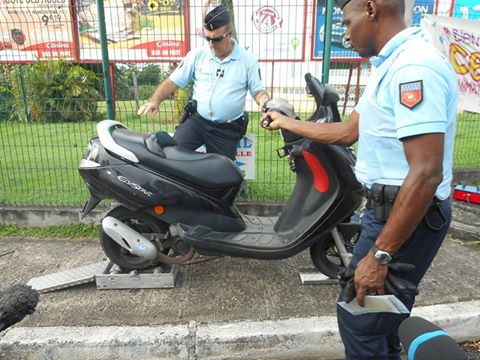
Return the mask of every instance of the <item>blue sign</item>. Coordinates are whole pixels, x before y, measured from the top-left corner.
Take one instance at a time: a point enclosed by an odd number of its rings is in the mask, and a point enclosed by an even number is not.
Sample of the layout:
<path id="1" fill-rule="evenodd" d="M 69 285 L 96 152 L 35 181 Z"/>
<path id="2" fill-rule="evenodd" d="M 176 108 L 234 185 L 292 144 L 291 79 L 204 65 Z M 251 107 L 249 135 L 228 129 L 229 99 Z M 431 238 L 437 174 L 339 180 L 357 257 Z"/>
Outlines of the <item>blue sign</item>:
<path id="1" fill-rule="evenodd" d="M 358 59 L 359 57 L 357 53 L 349 49 L 348 45 L 343 38 L 346 31 L 346 26 L 342 25 L 343 13 L 339 7 L 334 6 L 333 15 L 331 53 L 331 59 Z M 313 38 L 314 44 L 313 49 L 313 59 L 321 59 L 323 56 L 323 43 L 325 30 L 325 17 L 326 9 L 325 0 L 319 0 L 316 5 L 315 24 L 315 32 Z M 434 12 L 435 0 L 416 0 L 413 9 L 412 22 L 412 26 L 419 26 L 422 17 L 426 14 L 433 14 Z M 470 1 L 468 0 L 456 0 L 459 1 Z M 471 0 L 472 2 L 479 0 Z"/>
<path id="2" fill-rule="evenodd" d="M 420 23 L 423 16 L 427 14 L 434 14 L 435 0 L 415 0 L 414 6 L 413 9 L 412 22 L 412 26 L 420 26 Z"/>
<path id="3" fill-rule="evenodd" d="M 332 32 L 331 55 L 332 59 L 339 58 L 346 59 L 359 58 L 357 53 L 349 49 L 348 45 L 344 40 L 344 35 L 346 31 L 346 27 L 342 24 L 343 14 L 340 7 L 334 6 L 333 17 Z M 314 44 L 313 49 L 313 59 L 319 59 L 323 58 L 323 53 L 324 45 L 323 43 L 325 31 L 325 15 L 326 11 L 325 0 L 318 0 L 316 7 L 316 13 L 315 32 L 313 38 Z"/>
<path id="4" fill-rule="evenodd" d="M 455 18 L 460 18 L 467 19 L 476 20 L 480 19 L 480 4 L 478 0 L 456 0 L 455 2 L 452 16 Z"/>

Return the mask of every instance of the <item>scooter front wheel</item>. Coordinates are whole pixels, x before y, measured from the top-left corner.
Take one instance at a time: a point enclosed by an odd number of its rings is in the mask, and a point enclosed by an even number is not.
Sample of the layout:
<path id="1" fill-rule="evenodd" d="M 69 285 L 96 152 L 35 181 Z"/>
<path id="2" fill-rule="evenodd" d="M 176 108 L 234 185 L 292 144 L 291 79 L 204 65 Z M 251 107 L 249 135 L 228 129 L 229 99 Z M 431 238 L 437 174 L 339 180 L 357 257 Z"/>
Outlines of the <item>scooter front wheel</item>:
<path id="1" fill-rule="evenodd" d="M 118 206 L 107 214 L 107 216 L 112 216 L 141 234 L 165 234 L 168 230 L 168 224 L 148 214 L 137 211 L 131 211 L 122 206 Z M 155 266 L 157 263 L 156 259 L 152 261 L 132 254 L 112 239 L 102 230 L 100 238 L 101 245 L 105 253 L 110 260 L 124 270 L 143 270 Z"/>
<path id="2" fill-rule="evenodd" d="M 310 247 L 310 254 L 312 262 L 319 271 L 330 278 L 334 279 L 338 278 L 340 268 L 345 267 L 340 256 L 334 240 L 330 233 L 317 241 L 313 246 Z M 343 239 L 345 247 L 348 253 L 353 253 L 353 248 L 360 234 L 360 226 L 355 226 L 353 227 L 339 227 L 339 231 Z"/>

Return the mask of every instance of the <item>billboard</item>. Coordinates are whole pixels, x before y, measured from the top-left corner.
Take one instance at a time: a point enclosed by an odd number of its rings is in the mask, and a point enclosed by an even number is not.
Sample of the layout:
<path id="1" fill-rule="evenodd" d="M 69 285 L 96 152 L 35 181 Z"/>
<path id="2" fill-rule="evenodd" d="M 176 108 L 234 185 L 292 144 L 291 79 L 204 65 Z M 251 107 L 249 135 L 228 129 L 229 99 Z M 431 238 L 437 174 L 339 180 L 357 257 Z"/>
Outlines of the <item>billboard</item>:
<path id="1" fill-rule="evenodd" d="M 294 5 L 288 0 L 277 0 L 269 1 L 266 5 L 253 0 L 237 0 L 234 6 L 234 22 L 237 40 L 240 46 L 246 49 L 254 55 L 261 61 L 303 61 L 305 52 L 306 1 Z M 190 27 L 192 34 L 190 48 L 195 48 L 207 45 L 202 37 L 203 26 L 202 21 L 205 10 L 201 0 L 190 0 Z"/>
<path id="2" fill-rule="evenodd" d="M 479 70 L 480 58 L 480 23 L 476 20 L 455 19 L 442 17 L 428 16 L 423 19 L 422 24 L 434 44 L 446 57 L 450 59 L 457 77 L 460 92 L 459 103 L 459 108 L 465 110 L 480 113 L 480 74 Z"/>
<path id="3" fill-rule="evenodd" d="M 42 0 L 29 1 L 19 0 L 1 0 L 0 5 L 0 62 L 16 63 L 21 62 L 31 62 L 37 59 L 63 58 L 67 60 L 74 60 L 76 56 L 71 14 L 68 0 L 56 0 L 52 1 Z"/>
<path id="4" fill-rule="evenodd" d="M 186 55 L 188 48 L 185 27 L 185 13 L 182 0 L 104 0 L 106 34 L 109 52 L 109 60 L 114 61 L 131 61 L 135 62 L 148 61 L 178 61 Z M 96 0 L 77 0 L 78 33 L 80 52 L 80 59 L 86 61 L 101 61 L 101 52 L 98 14 Z"/>
<path id="5" fill-rule="evenodd" d="M 331 53 L 332 60 L 344 60 L 360 59 L 357 53 L 349 49 L 349 45 L 345 42 L 344 37 L 347 28 L 342 24 L 343 14 L 340 7 L 334 6 L 333 13 Z M 313 39 L 312 54 L 312 60 L 321 60 L 323 56 L 325 27 L 326 0 L 317 0 L 313 16 L 314 22 L 312 38 Z M 422 17 L 427 14 L 434 14 L 435 6 L 435 0 L 415 0 L 412 17 L 412 26 L 419 26 Z"/>

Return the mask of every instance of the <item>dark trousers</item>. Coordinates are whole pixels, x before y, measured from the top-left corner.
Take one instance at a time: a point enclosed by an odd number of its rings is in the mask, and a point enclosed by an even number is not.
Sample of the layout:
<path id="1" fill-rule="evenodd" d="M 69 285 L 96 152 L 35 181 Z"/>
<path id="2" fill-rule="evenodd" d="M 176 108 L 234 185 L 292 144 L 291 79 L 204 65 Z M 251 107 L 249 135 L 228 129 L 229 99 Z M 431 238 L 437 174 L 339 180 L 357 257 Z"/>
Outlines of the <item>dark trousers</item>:
<path id="1" fill-rule="evenodd" d="M 193 114 L 177 127 L 174 138 L 179 145 L 194 151 L 200 146 L 205 145 L 207 153 L 215 153 L 224 155 L 228 157 L 232 160 L 235 160 L 237 145 L 237 141 L 242 138 L 237 127 L 244 124 L 238 125 L 239 120 L 235 121 L 235 125 L 230 126 L 226 124 L 218 124 L 204 119 L 195 114 Z"/>
<path id="2" fill-rule="evenodd" d="M 354 316 L 337 305 L 337 318 L 341 337 L 345 347 L 346 360 L 379 359 L 391 359 L 400 360 L 399 352 L 401 348 L 397 332 L 400 322 L 407 317 L 406 315 L 387 313 L 372 313 Z M 438 209 L 432 208 L 427 212 L 426 217 L 430 224 L 428 227 L 424 218 L 412 235 L 394 256 L 392 261 L 413 264 L 417 267 L 414 273 L 403 276 L 407 280 L 418 285 L 434 258 L 443 241 L 451 220 L 451 205 L 449 199 L 439 205 L 445 217 L 441 216 Z M 375 220 L 373 208 L 368 206 L 362 218 L 362 231 L 359 239 L 353 250 L 353 256 L 350 266 L 354 270 L 357 264 L 368 252 L 382 230 L 384 223 Z M 413 303 L 403 299 L 399 299 L 411 310 Z M 438 228 L 446 219 L 446 223 L 441 230 L 432 230 L 431 228 Z M 343 300 L 340 295 L 339 301 Z"/>

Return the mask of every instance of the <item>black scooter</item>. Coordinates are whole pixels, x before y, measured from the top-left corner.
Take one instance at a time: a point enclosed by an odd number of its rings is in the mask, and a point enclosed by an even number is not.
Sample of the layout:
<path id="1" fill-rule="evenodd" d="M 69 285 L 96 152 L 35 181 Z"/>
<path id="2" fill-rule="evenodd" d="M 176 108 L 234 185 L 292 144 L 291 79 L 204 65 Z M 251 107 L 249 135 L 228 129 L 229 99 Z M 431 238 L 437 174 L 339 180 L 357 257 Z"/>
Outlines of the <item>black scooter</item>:
<path id="1" fill-rule="evenodd" d="M 84 217 L 103 199 L 114 199 L 121 204 L 108 213 L 102 221 L 101 245 L 107 257 L 124 270 L 146 269 L 159 264 L 182 264 L 190 262 L 196 252 L 208 256 L 229 256 L 271 260 L 291 257 L 309 248 L 313 263 L 323 273 L 332 278 L 337 277 L 339 266 L 346 266 L 350 260 L 352 248 L 361 230 L 355 211 L 362 203 L 363 191 L 353 172 L 355 157 L 350 149 L 339 146 L 316 143 L 289 132 L 281 131 L 285 145 L 277 151 L 279 155 L 287 157 L 292 171 L 296 172 L 296 185 L 290 198 L 279 218 L 242 215 L 233 202 L 243 183 L 243 176 L 236 164 L 226 157 L 218 154 L 199 153 L 181 148 L 165 131 L 148 134 L 133 132 L 118 122 L 106 119 L 97 125 L 98 137 L 91 139 L 87 150 L 79 166 L 79 171 L 91 195 L 83 210 Z M 337 106 L 338 95 L 332 88 L 323 85 L 310 74 L 305 74 L 307 93 L 314 96 L 317 108 L 307 121 L 340 122 Z M 283 100 L 271 100 L 268 106 L 270 111 L 278 111 L 295 118 L 293 107 Z"/>

